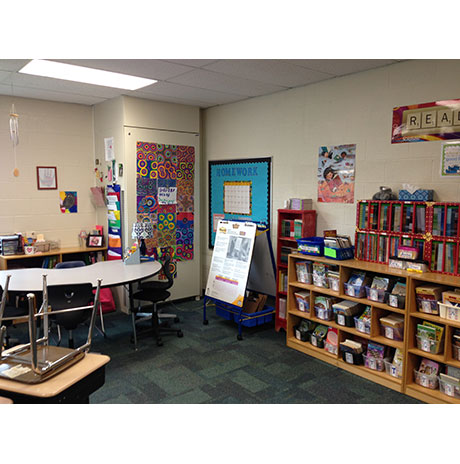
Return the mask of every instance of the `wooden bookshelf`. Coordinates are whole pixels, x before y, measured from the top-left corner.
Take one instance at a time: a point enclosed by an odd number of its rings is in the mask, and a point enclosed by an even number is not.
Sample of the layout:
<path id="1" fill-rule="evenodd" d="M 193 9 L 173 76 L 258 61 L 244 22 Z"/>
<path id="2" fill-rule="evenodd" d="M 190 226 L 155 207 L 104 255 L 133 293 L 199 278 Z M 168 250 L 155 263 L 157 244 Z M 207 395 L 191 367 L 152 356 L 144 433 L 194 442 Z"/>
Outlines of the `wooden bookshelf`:
<path id="1" fill-rule="evenodd" d="M 442 364 L 460 368 L 460 360 L 454 359 L 451 339 L 454 328 L 460 328 L 460 322 L 445 319 L 435 315 L 419 312 L 416 304 L 415 287 L 426 283 L 441 284 L 451 288 L 460 288 L 460 278 L 431 272 L 423 274 L 408 272 L 392 268 L 382 264 L 352 260 L 337 261 L 322 257 L 317 257 L 296 253 L 289 255 L 288 272 L 287 313 L 287 346 L 377 383 L 429 403 L 440 403 L 455 404 L 460 403 L 458 398 L 448 396 L 438 389 L 432 390 L 415 383 L 414 372 L 418 367 L 422 358 L 431 359 Z M 343 360 L 340 351 L 335 356 L 307 342 L 301 342 L 295 336 L 294 328 L 303 318 L 337 329 L 339 343 L 347 338 L 353 338 L 371 341 L 387 346 L 391 349 L 400 348 L 403 353 L 403 366 L 402 377 L 396 378 L 384 372 L 372 370 L 362 365 L 352 365 Z M 348 279 L 352 271 L 358 269 L 370 274 L 397 277 L 406 281 L 405 308 L 395 308 L 385 303 L 372 301 L 365 298 L 350 297 L 345 293 L 344 284 Z M 316 318 L 314 310 L 314 295 L 336 296 L 341 299 L 359 302 L 372 308 L 371 334 L 360 333 L 355 327 L 344 327 L 333 321 L 326 321 Z M 339 292 L 309 284 L 297 282 L 295 263 L 300 260 L 306 260 L 339 266 Z M 445 327 L 444 346 L 440 353 L 432 354 L 418 349 L 415 337 L 417 322 L 424 320 L 434 322 Z M 380 316 L 392 313 L 403 315 L 405 320 L 403 341 L 389 339 L 380 334 Z M 294 293 L 300 290 L 310 290 L 310 312 L 298 311 Z"/>
<path id="2" fill-rule="evenodd" d="M 100 252 L 105 260 L 106 259 L 107 247 L 64 247 L 62 248 L 54 249 L 47 252 L 43 252 L 27 255 L 12 255 L 6 256 L 0 255 L 0 270 L 1 270 L 36 267 L 42 267 L 44 258 L 49 257 L 56 257 L 56 262 L 60 262 L 74 260 L 84 260 L 85 255 L 90 256 L 92 255 L 97 256 Z"/>
<path id="3" fill-rule="evenodd" d="M 312 210 L 301 210 L 279 209 L 278 214 L 277 244 L 276 259 L 277 273 L 276 284 L 277 288 L 276 295 L 276 303 L 275 326 L 276 331 L 282 329 L 286 330 L 286 319 L 280 312 L 280 300 L 287 301 L 287 287 L 283 284 L 285 276 L 287 282 L 287 274 L 288 264 L 287 259 L 290 252 L 288 249 L 292 250 L 297 249 L 297 238 L 310 237 L 316 235 L 316 211 Z M 300 230 L 295 230 L 294 225 L 295 220 L 299 221 L 300 226 Z M 289 223 L 293 225 L 288 230 L 285 226 Z"/>

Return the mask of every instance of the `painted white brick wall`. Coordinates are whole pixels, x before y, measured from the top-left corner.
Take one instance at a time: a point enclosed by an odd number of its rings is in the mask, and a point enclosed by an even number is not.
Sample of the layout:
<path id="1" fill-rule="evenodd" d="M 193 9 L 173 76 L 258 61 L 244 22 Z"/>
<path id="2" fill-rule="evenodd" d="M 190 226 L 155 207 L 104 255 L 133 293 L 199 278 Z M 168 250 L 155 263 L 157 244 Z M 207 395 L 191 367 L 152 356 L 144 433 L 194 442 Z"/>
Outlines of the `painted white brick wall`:
<path id="1" fill-rule="evenodd" d="M 203 141 L 203 186 L 202 211 L 207 211 L 208 185 L 207 161 L 212 160 L 273 156 L 273 220 L 271 237 L 274 242 L 277 223 L 277 209 L 283 207 L 284 201 L 291 197 L 312 198 L 318 214 L 317 231 L 320 235 L 323 230 L 333 228 L 354 238 L 356 205 L 317 203 L 317 157 L 319 146 L 357 143 L 355 200 L 369 198 L 384 184 L 397 192 L 406 182 L 435 190 L 435 199 L 442 201 L 460 201 L 460 183 L 458 179 L 441 179 L 439 170 L 441 142 L 428 142 L 391 144 L 392 107 L 449 99 L 460 98 L 460 60 L 421 60 L 405 62 L 259 98 L 213 108 L 203 111 L 204 136 Z M 203 277 L 207 277 L 212 250 L 203 247 Z M 208 218 L 203 218 L 202 225 L 203 243 L 207 243 Z"/>
<path id="2" fill-rule="evenodd" d="M 92 108 L 88 106 L 0 96 L 0 234 L 33 231 L 44 234 L 47 240 L 61 240 L 61 246 L 78 246 L 78 234 L 81 229 L 90 230 L 96 223 L 95 209 L 91 201 L 90 187 L 94 185 L 94 161 Z M 58 189 L 46 191 L 37 189 L 36 166 L 57 166 Z M 9 115 L 13 101 L 19 117 L 19 144 L 17 148 L 17 162 L 20 174 L 17 178 L 13 176 L 14 163 L 13 148 L 9 136 Z M 60 190 L 78 191 L 78 214 L 64 214 L 60 212 L 59 195 Z"/>

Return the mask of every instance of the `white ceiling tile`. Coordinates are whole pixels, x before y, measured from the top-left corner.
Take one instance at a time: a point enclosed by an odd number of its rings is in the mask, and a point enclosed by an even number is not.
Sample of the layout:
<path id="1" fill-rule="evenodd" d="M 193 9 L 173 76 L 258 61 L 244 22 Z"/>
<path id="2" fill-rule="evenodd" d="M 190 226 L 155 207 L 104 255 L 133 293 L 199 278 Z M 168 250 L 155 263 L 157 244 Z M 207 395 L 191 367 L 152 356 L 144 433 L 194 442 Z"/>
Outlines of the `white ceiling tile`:
<path id="1" fill-rule="evenodd" d="M 155 84 L 133 92 L 135 94 L 140 94 L 154 96 L 156 95 L 164 97 L 168 96 L 190 100 L 190 101 L 194 100 L 202 102 L 206 102 L 212 104 L 219 104 L 237 101 L 242 97 L 235 95 L 222 92 L 218 92 L 194 87 L 186 86 L 168 82 L 159 82 Z"/>
<path id="2" fill-rule="evenodd" d="M 170 82 L 186 85 L 199 88 L 218 91 L 243 96 L 258 96 L 277 92 L 285 89 L 285 87 L 278 86 L 246 79 L 239 78 L 201 69 L 197 69 L 189 72 L 181 76 L 171 79 Z"/>
<path id="3" fill-rule="evenodd" d="M 169 59 L 165 61 L 181 64 L 188 66 L 200 68 L 215 62 L 220 61 L 216 59 Z"/>
<path id="4" fill-rule="evenodd" d="M 262 60 L 221 60 L 206 66 L 205 69 L 214 71 L 246 79 L 250 79 L 267 83 L 274 84 L 286 87 L 296 87 L 326 79 L 331 77 L 331 75 L 301 67 L 287 61 L 260 59 Z"/>
<path id="5" fill-rule="evenodd" d="M 30 60 L 28 59 L 21 59 L 23 60 L 17 59 L 11 59 L 9 60 L 0 60 L 0 70 L 5 71 L 17 71 L 26 65 Z"/>
<path id="6" fill-rule="evenodd" d="M 359 72 L 383 66 L 394 63 L 396 60 L 362 59 L 327 59 L 323 60 L 319 59 L 310 59 L 302 60 L 295 59 L 291 60 L 282 60 L 288 62 L 314 70 L 338 76 Z"/>
<path id="7" fill-rule="evenodd" d="M 0 71 L 0 83 L 9 79 L 12 73 L 7 71 Z"/>
<path id="8" fill-rule="evenodd" d="M 59 79 L 50 78 L 31 75 L 18 73 L 11 73 L 10 78 L 2 82 L 5 84 L 12 82 L 14 86 L 18 86 L 60 92 L 89 96 L 109 98 L 113 98 L 119 95 L 123 90 L 113 88 L 70 81 Z"/>
<path id="9" fill-rule="evenodd" d="M 159 80 L 165 80 L 182 74 L 191 70 L 192 68 L 167 61 L 161 60 L 133 60 L 113 59 L 109 60 L 99 59 L 68 59 L 64 60 L 52 60 L 55 61 L 82 66 L 126 74 Z"/>
<path id="10" fill-rule="evenodd" d="M 96 97 L 92 97 L 83 95 L 62 93 L 63 92 L 56 92 L 34 88 L 14 87 L 14 92 L 12 93 L 11 85 L 6 85 L 0 84 L 0 95 L 6 95 L 25 98 L 37 99 L 61 102 L 82 104 L 91 106 L 104 101 L 106 98 Z"/>

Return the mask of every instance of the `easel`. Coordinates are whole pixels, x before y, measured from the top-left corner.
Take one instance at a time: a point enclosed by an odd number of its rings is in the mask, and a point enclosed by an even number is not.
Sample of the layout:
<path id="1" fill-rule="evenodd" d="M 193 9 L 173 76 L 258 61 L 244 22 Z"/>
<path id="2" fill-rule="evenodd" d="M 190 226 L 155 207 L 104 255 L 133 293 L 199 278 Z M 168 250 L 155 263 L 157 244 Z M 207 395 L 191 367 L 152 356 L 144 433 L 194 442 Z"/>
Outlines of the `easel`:
<path id="1" fill-rule="evenodd" d="M 257 228 L 251 261 L 245 291 L 251 291 L 259 293 L 263 293 L 274 297 L 276 292 L 276 268 L 272 245 L 270 239 L 269 228 L 262 225 L 256 224 Z M 275 308 L 267 305 L 263 310 L 253 314 L 245 313 L 243 305 L 239 306 L 205 294 L 203 305 L 203 324 L 207 326 L 209 322 L 206 317 L 206 305 L 214 305 L 227 320 L 233 320 L 238 323 L 238 330 L 237 339 L 242 341 L 242 324 L 249 321 L 254 321 L 254 325 L 262 324 L 270 321 L 272 316 L 275 312 Z M 241 221 L 232 221 L 235 222 L 243 222 Z"/>

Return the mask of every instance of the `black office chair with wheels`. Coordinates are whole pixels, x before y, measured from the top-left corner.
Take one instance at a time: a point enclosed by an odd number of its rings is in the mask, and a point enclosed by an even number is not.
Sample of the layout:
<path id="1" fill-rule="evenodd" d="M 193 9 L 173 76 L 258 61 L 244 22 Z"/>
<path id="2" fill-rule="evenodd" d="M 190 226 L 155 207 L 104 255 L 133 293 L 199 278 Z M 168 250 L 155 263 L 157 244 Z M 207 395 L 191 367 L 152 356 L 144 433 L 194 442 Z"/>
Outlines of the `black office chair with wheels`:
<path id="1" fill-rule="evenodd" d="M 51 306 L 51 310 L 61 310 L 89 306 L 94 298 L 93 291 L 91 282 L 81 284 L 73 284 L 51 285 L 47 287 L 48 297 L 48 305 Z M 91 315 L 91 310 L 85 309 L 80 311 L 74 311 L 55 315 L 54 319 L 58 326 L 63 327 L 68 331 L 68 344 L 69 348 L 74 348 L 73 332 L 79 324 L 84 323 Z"/>
<path id="2" fill-rule="evenodd" d="M 6 329 L 5 332 L 4 340 L 6 348 L 10 347 L 9 343 L 10 337 L 7 329 L 15 323 L 12 320 L 2 321 L 3 318 L 18 318 L 22 317 L 27 316 L 28 312 L 25 308 L 16 307 L 8 303 L 8 291 L 9 281 L 11 276 L 7 275 L 5 286 L 5 290 L 0 284 L 0 327 L 4 325 Z"/>
<path id="3" fill-rule="evenodd" d="M 175 333 L 179 337 L 183 337 L 182 330 L 161 326 L 159 319 L 159 313 L 157 308 L 157 304 L 168 299 L 171 295 L 168 289 L 172 287 L 174 280 L 171 274 L 169 265 L 171 260 L 171 256 L 167 255 L 162 265 L 163 272 L 167 278 L 167 281 L 155 281 L 141 282 L 139 290 L 133 294 L 133 299 L 150 302 L 152 305 L 144 306 L 140 306 L 132 311 L 133 337 L 135 346 L 137 347 L 137 337 L 153 333 L 158 347 L 163 345 L 161 334 Z M 147 320 L 151 318 L 151 327 L 146 331 L 137 333 L 136 328 L 136 323 Z M 143 315 L 148 312 L 152 314 L 148 316 Z"/>

